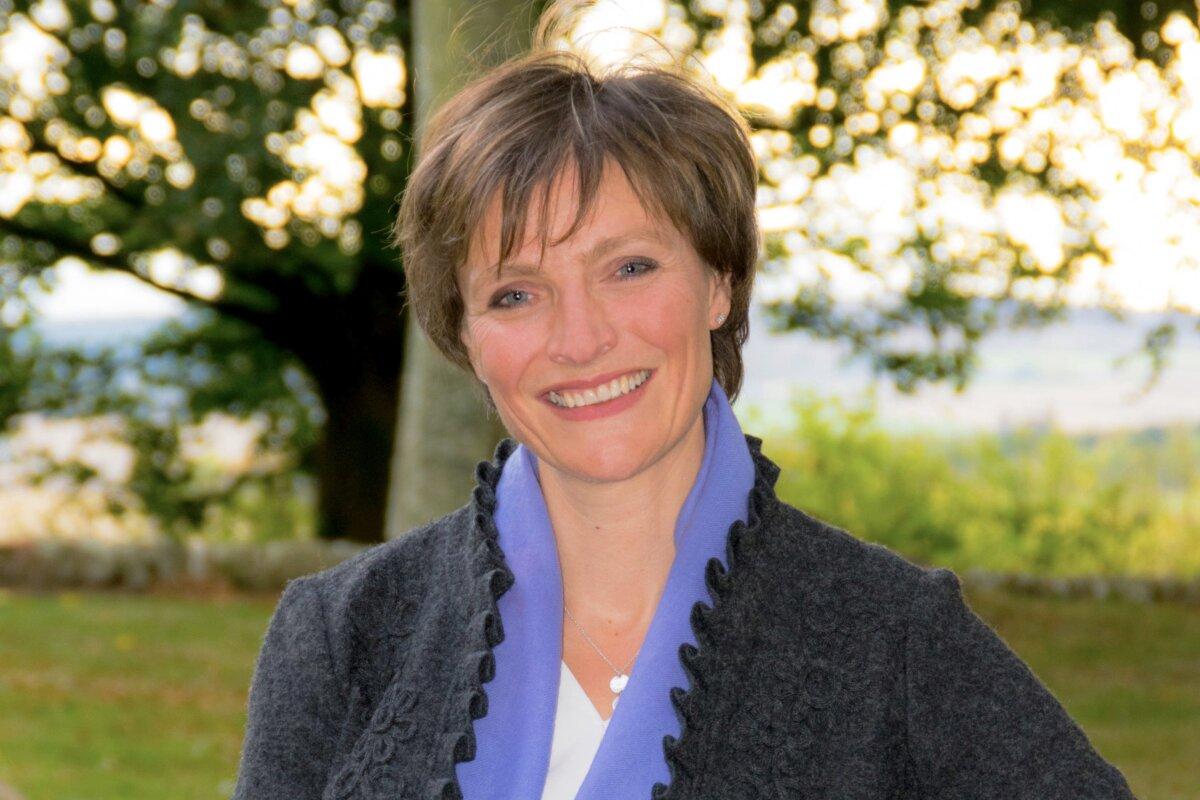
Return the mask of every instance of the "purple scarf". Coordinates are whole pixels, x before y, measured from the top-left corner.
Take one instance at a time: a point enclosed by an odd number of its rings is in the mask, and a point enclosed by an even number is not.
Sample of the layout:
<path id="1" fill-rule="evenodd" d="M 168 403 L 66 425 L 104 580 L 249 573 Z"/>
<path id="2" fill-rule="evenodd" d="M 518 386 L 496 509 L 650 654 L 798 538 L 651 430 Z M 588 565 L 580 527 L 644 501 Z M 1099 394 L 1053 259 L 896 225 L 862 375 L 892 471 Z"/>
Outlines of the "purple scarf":
<path id="1" fill-rule="evenodd" d="M 485 686 L 489 711 L 473 723 L 478 746 L 475 759 L 455 765 L 464 800 L 535 800 L 541 797 L 549 764 L 562 658 L 563 589 L 556 542 L 536 472 L 536 457 L 522 443 L 505 461 L 498 485 L 495 519 L 502 549 L 516 581 L 498 602 L 505 638 L 495 649 L 495 678 Z M 682 643 L 697 644 L 688 618 L 696 601 L 713 604 L 703 581 L 707 560 L 717 556 L 724 566 L 727 532 L 735 520 L 747 521 L 749 494 L 755 482 L 754 460 L 725 393 L 714 378 L 704 406 L 705 449 L 698 475 L 679 513 L 674 534 L 676 552 L 663 593 L 626 686 L 576 800 L 624 800 L 650 796 L 655 782 L 669 783 L 669 772 L 663 752 L 664 735 L 681 736 L 680 724 L 669 696 L 671 687 L 691 688 L 678 655 Z"/>

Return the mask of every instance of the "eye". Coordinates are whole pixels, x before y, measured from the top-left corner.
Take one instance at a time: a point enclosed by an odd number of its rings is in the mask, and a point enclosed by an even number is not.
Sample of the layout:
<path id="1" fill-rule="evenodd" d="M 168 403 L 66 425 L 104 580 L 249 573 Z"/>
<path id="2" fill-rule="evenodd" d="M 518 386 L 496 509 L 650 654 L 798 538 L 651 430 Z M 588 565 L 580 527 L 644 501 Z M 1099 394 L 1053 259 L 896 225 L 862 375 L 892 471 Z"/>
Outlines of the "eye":
<path id="1" fill-rule="evenodd" d="M 622 280 L 636 278 L 658 269 L 657 263 L 647 260 L 634 259 L 626 262 L 617 269 Z M 503 302 L 511 296 L 524 296 L 528 294 L 525 290 L 516 289 L 498 293 L 489 302 L 489 308 L 502 309 L 512 309 L 524 304 L 520 301 Z M 633 271 L 624 271 L 632 267 Z"/>
<path id="2" fill-rule="evenodd" d="M 643 260 L 631 260 L 623 264 L 618 271 L 623 279 L 631 278 L 646 274 L 658 268 L 657 264 L 651 261 Z M 645 268 L 634 272 L 621 272 L 630 267 L 642 267 Z"/>
<path id="3" fill-rule="evenodd" d="M 506 309 L 516 307 L 512 304 L 508 304 L 501 302 L 511 295 L 525 295 L 526 291 L 517 289 L 519 290 L 511 290 L 497 295 L 489 302 L 489 307 L 493 308 Z"/>

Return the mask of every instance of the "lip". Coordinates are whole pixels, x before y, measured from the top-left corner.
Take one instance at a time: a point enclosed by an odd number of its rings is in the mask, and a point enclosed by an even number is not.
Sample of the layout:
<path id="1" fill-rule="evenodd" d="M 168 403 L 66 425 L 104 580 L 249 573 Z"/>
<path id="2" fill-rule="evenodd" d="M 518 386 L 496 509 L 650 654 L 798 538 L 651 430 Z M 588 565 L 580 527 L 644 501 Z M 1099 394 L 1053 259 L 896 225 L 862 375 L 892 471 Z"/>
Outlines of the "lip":
<path id="1" fill-rule="evenodd" d="M 604 374 L 588 379 L 566 382 L 550 387 L 542 392 L 541 396 L 546 397 L 552 391 L 556 392 L 567 391 L 580 391 L 597 387 L 606 384 L 615 379 L 627 375 L 632 375 L 650 368 L 634 368 Z"/>
<path id="2" fill-rule="evenodd" d="M 556 416 L 566 421 L 581 422 L 598 420 L 620 414 L 640 403 L 654 381 L 656 370 L 651 370 L 648 378 L 631 391 L 606 401 L 578 407 L 568 408 L 557 405 L 544 396 L 543 400 Z"/>

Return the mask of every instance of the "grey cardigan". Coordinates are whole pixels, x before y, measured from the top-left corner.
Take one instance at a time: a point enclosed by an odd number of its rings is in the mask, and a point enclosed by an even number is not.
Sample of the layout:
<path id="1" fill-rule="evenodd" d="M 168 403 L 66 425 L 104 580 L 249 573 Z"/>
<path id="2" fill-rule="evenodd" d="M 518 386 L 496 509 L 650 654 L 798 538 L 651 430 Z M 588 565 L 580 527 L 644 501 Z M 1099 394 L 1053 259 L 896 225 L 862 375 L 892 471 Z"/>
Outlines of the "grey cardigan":
<path id="1" fill-rule="evenodd" d="M 761 439 L 746 435 L 757 468 L 747 523 L 736 522 L 728 533 L 726 571 L 718 558 L 708 561 L 705 579 L 712 604 L 696 603 L 689 618 L 699 647 L 683 644 L 679 654 L 690 684 L 670 692 L 681 723 L 681 737 L 665 736 L 661 755 L 669 766 L 670 785 L 656 784 L 651 798 L 747 800 L 754 798 L 1009 800 L 1133 798 L 1122 773 L 1103 759 L 1050 691 L 964 601 L 954 572 L 917 566 L 883 546 L 866 543 L 779 500 L 773 491 L 780 469 L 761 453 Z M 494 675 L 493 647 L 505 636 L 496 601 L 512 584 L 493 520 L 499 471 L 517 444 L 506 437 L 489 460 L 478 462 L 470 501 L 452 513 L 324 571 L 288 582 L 268 626 L 250 686 L 247 724 L 233 800 L 313 800 L 461 798 L 454 764 L 474 757 L 473 721 L 487 714 L 486 684 Z"/>

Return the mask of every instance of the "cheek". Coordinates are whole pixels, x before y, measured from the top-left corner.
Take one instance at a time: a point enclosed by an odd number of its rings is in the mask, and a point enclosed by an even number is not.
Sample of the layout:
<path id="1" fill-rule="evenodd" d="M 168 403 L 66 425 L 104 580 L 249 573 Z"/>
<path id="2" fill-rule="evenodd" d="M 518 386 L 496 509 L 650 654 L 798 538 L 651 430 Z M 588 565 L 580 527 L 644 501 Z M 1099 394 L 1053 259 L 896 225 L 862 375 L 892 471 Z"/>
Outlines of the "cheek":
<path id="1" fill-rule="evenodd" d="M 629 323 L 646 339 L 672 349 L 697 346 L 707 340 L 706 297 L 697 294 L 696 287 L 688 283 L 665 285 L 662 290 L 648 294 L 629 317 Z"/>
<path id="2" fill-rule="evenodd" d="M 517 382 L 529 361 L 533 358 L 537 340 L 521 330 L 521 326 L 497 324 L 489 321 L 481 321 L 472 326 L 471 333 L 475 347 L 476 365 L 481 377 L 487 382 L 494 396 Z"/>

